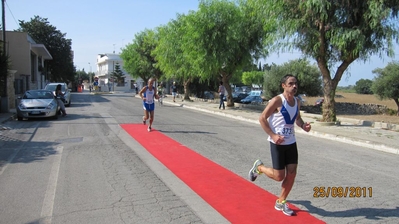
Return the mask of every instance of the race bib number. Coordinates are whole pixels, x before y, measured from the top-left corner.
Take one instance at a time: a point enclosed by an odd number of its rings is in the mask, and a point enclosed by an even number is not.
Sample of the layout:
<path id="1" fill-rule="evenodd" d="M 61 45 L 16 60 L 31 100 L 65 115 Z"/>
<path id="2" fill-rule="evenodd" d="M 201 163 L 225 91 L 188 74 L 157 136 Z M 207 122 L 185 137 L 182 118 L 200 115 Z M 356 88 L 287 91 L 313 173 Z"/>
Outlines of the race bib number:
<path id="1" fill-rule="evenodd" d="M 280 127 L 276 129 L 276 133 L 285 137 L 286 138 L 290 138 L 294 133 L 294 129 L 293 131 L 294 126 L 292 125 L 285 125 L 282 127 Z"/>
<path id="2" fill-rule="evenodd" d="M 152 97 L 148 99 L 146 99 L 146 101 L 149 105 L 150 104 L 154 103 L 153 97 Z"/>

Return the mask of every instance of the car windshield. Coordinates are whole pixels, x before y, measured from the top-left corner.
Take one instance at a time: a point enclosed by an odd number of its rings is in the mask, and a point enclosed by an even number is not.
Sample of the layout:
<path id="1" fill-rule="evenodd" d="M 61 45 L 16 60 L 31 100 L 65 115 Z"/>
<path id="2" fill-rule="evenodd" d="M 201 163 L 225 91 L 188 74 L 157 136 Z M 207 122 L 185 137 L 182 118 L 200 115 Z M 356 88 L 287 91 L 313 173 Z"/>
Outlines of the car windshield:
<path id="1" fill-rule="evenodd" d="M 45 88 L 46 90 L 55 91 L 56 88 L 58 84 L 56 85 L 47 85 Z M 65 85 L 61 85 L 61 91 L 64 92 L 65 90 Z"/>
<path id="2" fill-rule="evenodd" d="M 249 94 L 252 96 L 260 96 L 261 95 L 261 91 L 251 91 Z"/>
<path id="3" fill-rule="evenodd" d="M 252 100 L 256 97 L 254 96 L 250 96 L 250 95 L 246 97 L 245 100 Z"/>
<path id="4" fill-rule="evenodd" d="M 53 99 L 54 97 L 54 96 L 51 92 L 45 91 L 28 91 L 24 94 L 23 99 Z"/>

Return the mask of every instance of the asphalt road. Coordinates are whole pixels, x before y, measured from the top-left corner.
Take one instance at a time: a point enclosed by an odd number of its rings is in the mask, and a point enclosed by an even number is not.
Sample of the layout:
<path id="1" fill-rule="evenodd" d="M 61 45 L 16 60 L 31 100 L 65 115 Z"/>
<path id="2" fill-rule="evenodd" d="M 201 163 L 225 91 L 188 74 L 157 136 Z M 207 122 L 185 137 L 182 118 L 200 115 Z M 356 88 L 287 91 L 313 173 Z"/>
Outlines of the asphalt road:
<path id="1" fill-rule="evenodd" d="M 0 223 L 221 223 L 227 222 L 208 206 L 153 158 L 145 152 L 139 144 L 127 136 L 118 124 L 127 123 L 140 123 L 143 114 L 140 100 L 129 94 L 115 94 L 91 95 L 87 93 L 77 93 L 72 95 L 72 105 L 67 110 L 68 116 L 57 120 L 48 120 L 10 121 L 5 124 L 12 129 L 1 132 L 0 141 Z M 386 153 L 306 135 L 298 134 L 299 166 L 295 185 L 288 199 L 291 203 L 328 223 L 396 223 L 399 216 L 399 198 L 396 188 L 399 181 L 398 156 Z M 193 150 L 244 178 L 256 158 L 261 158 L 266 165 L 271 164 L 266 135 L 259 125 L 179 107 L 175 105 L 166 104 L 162 107 L 157 107 L 154 128 Z M 276 195 L 279 195 L 280 184 L 263 176 L 253 183 Z M 322 187 L 328 193 L 329 197 L 322 194 Z"/>

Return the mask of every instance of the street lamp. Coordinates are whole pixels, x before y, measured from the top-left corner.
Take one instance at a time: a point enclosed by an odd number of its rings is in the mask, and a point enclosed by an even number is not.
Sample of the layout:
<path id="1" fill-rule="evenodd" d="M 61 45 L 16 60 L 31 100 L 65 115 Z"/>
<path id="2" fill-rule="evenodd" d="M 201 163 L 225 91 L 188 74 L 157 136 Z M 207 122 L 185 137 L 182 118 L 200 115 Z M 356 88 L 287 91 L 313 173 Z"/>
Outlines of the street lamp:
<path id="1" fill-rule="evenodd" d="M 114 89 L 115 75 L 115 61 L 113 61 L 113 74 L 112 72 L 113 77 L 112 82 L 113 91 L 114 93 Z"/>
<path id="2" fill-rule="evenodd" d="M 92 81 L 92 76 L 91 78 L 92 68 L 90 62 L 88 63 L 90 67 L 89 80 L 89 84 L 91 87 Z"/>

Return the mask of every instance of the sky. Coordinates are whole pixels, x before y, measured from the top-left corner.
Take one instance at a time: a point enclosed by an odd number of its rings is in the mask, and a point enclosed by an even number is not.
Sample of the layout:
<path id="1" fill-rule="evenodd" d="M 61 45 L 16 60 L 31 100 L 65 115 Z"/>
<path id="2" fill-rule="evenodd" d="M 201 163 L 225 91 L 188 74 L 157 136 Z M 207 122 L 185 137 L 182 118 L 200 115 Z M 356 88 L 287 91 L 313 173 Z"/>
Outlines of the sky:
<path id="1" fill-rule="evenodd" d="M 117 0 L 113 1 L 95 0 L 43 0 L 39 1 L 25 0 L 6 0 L 5 8 L 6 20 L 6 30 L 11 31 L 19 28 L 19 20 L 28 22 L 36 15 L 42 18 L 47 18 L 49 23 L 54 26 L 62 33 L 66 34 L 66 38 L 72 40 L 72 49 L 74 52 L 74 64 L 78 70 L 82 70 L 96 72 L 96 62 L 98 54 L 111 53 L 120 53 L 122 48 L 132 42 L 136 34 L 148 29 L 153 29 L 159 26 L 164 25 L 173 19 L 176 19 L 177 14 L 186 14 L 191 10 L 196 11 L 198 8 L 198 0 Z M 376 76 L 371 71 L 377 68 L 384 68 L 390 61 L 399 61 L 399 45 L 395 45 L 395 52 L 396 54 L 394 58 L 373 56 L 366 62 L 354 62 L 343 76 L 338 86 L 343 86 L 354 85 L 360 79 L 372 79 Z M 301 53 L 297 52 L 289 53 L 272 54 L 262 60 L 262 63 L 275 64 L 280 65 L 291 60 L 297 59 L 301 57 Z M 310 64 L 316 63 L 310 59 Z"/>

